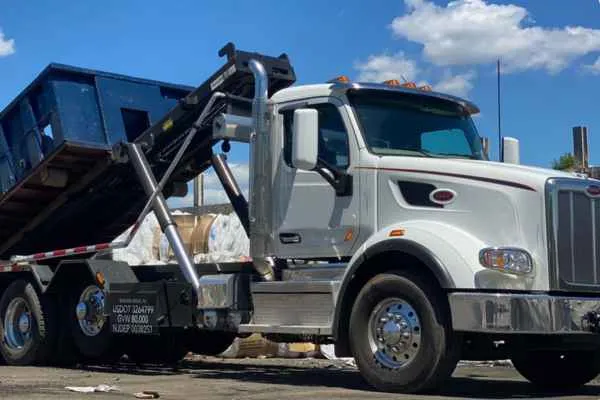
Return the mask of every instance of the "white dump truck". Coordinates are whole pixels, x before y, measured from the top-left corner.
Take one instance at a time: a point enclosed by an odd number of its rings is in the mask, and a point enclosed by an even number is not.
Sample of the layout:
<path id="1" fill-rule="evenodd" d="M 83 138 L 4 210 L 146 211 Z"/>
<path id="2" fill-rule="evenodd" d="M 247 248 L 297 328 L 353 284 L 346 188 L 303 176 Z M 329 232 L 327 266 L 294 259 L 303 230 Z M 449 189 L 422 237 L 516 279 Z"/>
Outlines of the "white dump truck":
<path id="1" fill-rule="evenodd" d="M 400 82 L 360 83 L 341 77 L 322 84 L 294 86 L 295 73 L 286 54 L 275 57 L 240 51 L 230 43 L 219 52 L 226 64 L 196 89 L 53 64 L 0 115 L 0 220 L 0 257 L 6 260 L 0 267 L 0 353 L 10 365 L 73 363 L 76 359 L 103 363 L 126 355 L 139 362 L 177 362 L 189 351 L 218 355 L 237 337 L 257 332 L 277 341 L 335 343 L 336 355 L 354 357 L 364 379 L 379 391 L 418 392 L 436 389 L 451 375 L 459 360 L 511 359 L 519 372 L 534 384 L 563 389 L 585 384 L 600 373 L 600 182 L 556 171 L 488 160 L 471 116 L 479 110 L 469 101 Z M 164 198 L 185 194 L 185 183 L 212 165 L 249 236 L 251 262 L 195 265 L 184 247 Z M 133 224 L 132 235 L 147 212 L 154 211 L 178 261 L 173 265 L 129 265 L 111 260 L 110 251 L 129 244 L 112 240 Z M 250 144 L 250 185 L 248 202 L 227 166 L 225 154 L 237 141 Z"/>

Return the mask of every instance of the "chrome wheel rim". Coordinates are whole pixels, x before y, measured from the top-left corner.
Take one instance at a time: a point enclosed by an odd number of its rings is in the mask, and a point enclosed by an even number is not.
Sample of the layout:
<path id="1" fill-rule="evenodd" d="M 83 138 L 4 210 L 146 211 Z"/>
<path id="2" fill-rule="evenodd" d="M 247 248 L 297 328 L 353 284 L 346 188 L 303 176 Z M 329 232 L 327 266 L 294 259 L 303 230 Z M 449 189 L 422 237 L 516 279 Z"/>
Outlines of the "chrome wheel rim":
<path id="1" fill-rule="evenodd" d="M 105 310 L 105 295 L 103 291 L 96 286 L 92 285 L 84 289 L 75 308 L 75 314 L 82 332 L 87 336 L 93 337 L 99 335 L 106 321 Z"/>
<path id="2" fill-rule="evenodd" d="M 421 346 L 421 325 L 419 317 L 414 308 L 405 300 L 398 298 L 390 298 L 381 302 L 373 309 L 369 321 L 369 344 L 375 360 L 381 367 L 394 370 L 405 367 L 414 360 Z"/>
<path id="3" fill-rule="evenodd" d="M 4 320 L 4 340 L 5 346 L 11 353 L 18 353 L 24 351 L 30 345 L 33 340 L 33 321 L 31 312 L 25 299 L 18 297 L 11 300 L 7 308 Z"/>

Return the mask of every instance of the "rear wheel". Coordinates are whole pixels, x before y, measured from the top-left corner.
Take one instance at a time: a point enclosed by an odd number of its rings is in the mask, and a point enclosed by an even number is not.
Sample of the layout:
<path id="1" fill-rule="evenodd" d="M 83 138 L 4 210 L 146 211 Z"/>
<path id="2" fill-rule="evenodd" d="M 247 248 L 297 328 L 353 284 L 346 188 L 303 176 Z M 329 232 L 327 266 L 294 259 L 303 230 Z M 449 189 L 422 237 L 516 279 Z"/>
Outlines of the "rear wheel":
<path id="1" fill-rule="evenodd" d="M 23 280 L 17 280 L 7 287 L 0 300 L 0 331 L 2 338 L 0 345 L 0 352 L 8 365 L 28 365 L 45 363 L 50 355 L 54 339 L 53 331 L 49 322 L 47 307 L 41 300 L 32 284 Z"/>
<path id="2" fill-rule="evenodd" d="M 572 389 L 584 385 L 596 377 L 600 372 L 600 351 L 566 351 L 548 350 L 546 351 L 526 351 L 520 352 L 511 359 L 515 368 L 521 375 L 534 384 L 544 388 L 557 390 Z"/>
<path id="3" fill-rule="evenodd" d="M 68 319 L 68 325 L 76 348 L 85 362 L 94 360 L 103 361 L 111 352 L 112 336 L 105 309 L 105 294 L 103 290 L 94 284 L 86 284 L 75 290 L 67 303 L 67 309 L 65 313 Z"/>
<path id="4" fill-rule="evenodd" d="M 349 331 L 351 349 L 363 377 L 378 390 L 410 393 L 421 392 L 437 388 L 443 381 L 451 375 L 459 359 L 458 341 L 451 329 L 447 304 L 442 292 L 429 284 L 423 277 L 409 271 L 381 274 L 371 279 L 362 289 L 357 297 L 351 313 Z"/>

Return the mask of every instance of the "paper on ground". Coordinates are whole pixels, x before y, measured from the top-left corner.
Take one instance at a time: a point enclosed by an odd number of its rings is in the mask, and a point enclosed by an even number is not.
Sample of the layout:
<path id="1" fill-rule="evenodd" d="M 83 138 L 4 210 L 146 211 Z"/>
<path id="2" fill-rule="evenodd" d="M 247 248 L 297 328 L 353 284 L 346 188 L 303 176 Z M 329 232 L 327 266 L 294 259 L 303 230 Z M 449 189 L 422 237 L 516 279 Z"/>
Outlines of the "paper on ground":
<path id="1" fill-rule="evenodd" d="M 81 393 L 107 392 L 119 391 L 119 390 L 116 386 L 112 386 L 101 384 L 102 385 L 94 386 L 69 386 L 65 387 L 65 389 L 71 391 Z"/>

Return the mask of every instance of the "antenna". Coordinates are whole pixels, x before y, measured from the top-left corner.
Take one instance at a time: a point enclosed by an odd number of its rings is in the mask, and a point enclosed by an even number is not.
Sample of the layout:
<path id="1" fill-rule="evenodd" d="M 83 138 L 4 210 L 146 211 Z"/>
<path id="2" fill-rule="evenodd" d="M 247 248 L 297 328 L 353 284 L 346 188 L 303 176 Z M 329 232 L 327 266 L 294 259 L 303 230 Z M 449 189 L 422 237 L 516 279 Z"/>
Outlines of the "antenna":
<path id="1" fill-rule="evenodd" d="M 497 98 L 498 120 L 498 135 L 499 157 L 499 161 L 502 161 L 503 157 L 502 150 L 502 145 L 501 122 L 501 103 L 500 80 L 500 58 L 497 61 Z"/>

